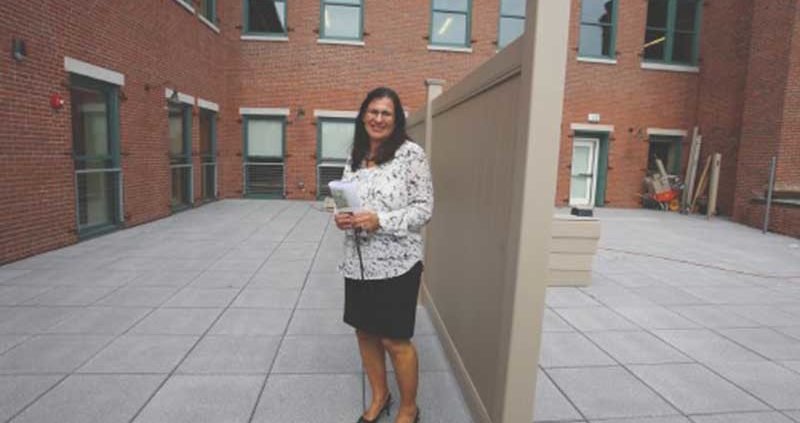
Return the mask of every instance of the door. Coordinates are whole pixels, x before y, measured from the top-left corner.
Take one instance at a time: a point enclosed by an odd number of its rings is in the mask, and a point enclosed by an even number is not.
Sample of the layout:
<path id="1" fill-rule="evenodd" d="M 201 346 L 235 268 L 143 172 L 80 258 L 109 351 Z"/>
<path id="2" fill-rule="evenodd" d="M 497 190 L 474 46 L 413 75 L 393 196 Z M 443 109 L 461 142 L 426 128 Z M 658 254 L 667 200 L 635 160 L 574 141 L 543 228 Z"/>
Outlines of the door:
<path id="1" fill-rule="evenodd" d="M 596 187 L 597 164 L 599 139 L 593 138 L 575 138 L 573 144 L 573 149 L 571 170 L 570 193 L 570 206 L 593 206 Z"/>
<path id="2" fill-rule="evenodd" d="M 245 196 L 253 198 L 285 198 L 285 168 L 284 164 L 285 150 L 285 117 L 246 116 L 243 122 L 245 126 L 244 137 L 244 190 Z"/>

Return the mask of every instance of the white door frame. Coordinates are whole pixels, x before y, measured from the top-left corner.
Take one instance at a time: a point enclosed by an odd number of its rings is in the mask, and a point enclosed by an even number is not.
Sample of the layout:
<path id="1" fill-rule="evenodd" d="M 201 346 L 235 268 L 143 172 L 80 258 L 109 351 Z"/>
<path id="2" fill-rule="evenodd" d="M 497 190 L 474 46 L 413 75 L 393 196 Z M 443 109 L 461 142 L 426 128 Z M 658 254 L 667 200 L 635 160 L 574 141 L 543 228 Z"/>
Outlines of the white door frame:
<path id="1" fill-rule="evenodd" d="M 573 159 L 574 157 L 574 149 L 576 145 L 580 145 L 589 146 L 591 149 L 591 165 L 592 171 L 588 202 L 586 203 L 576 203 L 570 195 L 569 202 L 571 206 L 593 207 L 596 197 L 598 160 L 600 139 L 598 138 L 582 137 L 578 138 L 576 137 L 573 141 Z M 570 171 L 570 190 L 571 192 L 572 174 Z"/>

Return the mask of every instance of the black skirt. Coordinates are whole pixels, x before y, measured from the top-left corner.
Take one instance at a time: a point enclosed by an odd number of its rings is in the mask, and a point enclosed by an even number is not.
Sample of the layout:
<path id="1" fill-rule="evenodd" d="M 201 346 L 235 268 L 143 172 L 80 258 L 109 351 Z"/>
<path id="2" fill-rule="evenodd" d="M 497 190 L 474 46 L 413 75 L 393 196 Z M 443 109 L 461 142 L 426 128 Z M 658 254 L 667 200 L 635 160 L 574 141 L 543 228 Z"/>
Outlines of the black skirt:
<path id="1" fill-rule="evenodd" d="M 408 272 L 393 278 L 378 280 L 361 280 L 345 278 L 345 299 L 344 322 L 355 328 L 376 336 L 395 339 L 407 339 L 413 337 L 415 324 L 417 300 L 423 266 L 421 262 L 417 262 Z"/>

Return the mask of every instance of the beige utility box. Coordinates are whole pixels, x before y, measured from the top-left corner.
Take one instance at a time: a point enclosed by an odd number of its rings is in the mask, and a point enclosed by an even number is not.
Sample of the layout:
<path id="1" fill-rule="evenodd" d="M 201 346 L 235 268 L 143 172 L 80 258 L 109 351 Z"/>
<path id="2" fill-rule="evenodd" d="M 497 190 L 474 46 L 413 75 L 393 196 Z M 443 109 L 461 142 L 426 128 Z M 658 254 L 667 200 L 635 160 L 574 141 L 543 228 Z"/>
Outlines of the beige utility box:
<path id="1" fill-rule="evenodd" d="M 580 217 L 564 214 L 559 214 L 553 216 L 552 237 L 548 267 L 548 286 L 589 286 L 591 282 L 591 272 L 592 264 L 597 248 L 601 232 L 600 221 L 595 218 Z"/>

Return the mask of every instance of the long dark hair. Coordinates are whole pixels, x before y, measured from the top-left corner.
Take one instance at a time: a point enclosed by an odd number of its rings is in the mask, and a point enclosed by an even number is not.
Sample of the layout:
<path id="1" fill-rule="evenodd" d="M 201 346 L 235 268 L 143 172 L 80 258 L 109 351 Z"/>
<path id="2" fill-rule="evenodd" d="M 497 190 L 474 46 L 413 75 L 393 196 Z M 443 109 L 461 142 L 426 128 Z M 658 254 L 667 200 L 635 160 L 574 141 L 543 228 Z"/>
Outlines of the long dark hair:
<path id="1" fill-rule="evenodd" d="M 389 88 L 383 87 L 379 87 L 369 92 L 361 104 L 355 124 L 355 132 L 351 154 L 351 170 L 354 172 L 359 169 L 370 150 L 370 146 L 369 137 L 365 127 L 364 120 L 369 104 L 376 99 L 384 98 L 388 98 L 392 100 L 394 107 L 394 129 L 388 138 L 380 144 L 378 151 L 374 158 L 374 162 L 379 165 L 392 160 L 398 148 L 409 138 L 405 131 L 406 123 L 406 116 L 399 97 L 395 91 Z"/>

